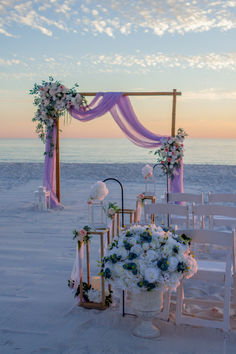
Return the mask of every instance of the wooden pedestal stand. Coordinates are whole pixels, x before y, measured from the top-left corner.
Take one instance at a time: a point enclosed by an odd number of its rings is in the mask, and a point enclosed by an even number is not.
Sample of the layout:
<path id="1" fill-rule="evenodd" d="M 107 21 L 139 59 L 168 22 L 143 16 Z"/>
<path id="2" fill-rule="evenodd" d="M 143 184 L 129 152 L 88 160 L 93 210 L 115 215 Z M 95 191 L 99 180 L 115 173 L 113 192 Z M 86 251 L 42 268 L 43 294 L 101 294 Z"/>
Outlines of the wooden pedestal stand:
<path id="1" fill-rule="evenodd" d="M 106 304 L 105 303 L 105 283 L 104 278 L 105 277 L 101 276 L 101 290 L 100 288 L 101 294 L 101 302 L 97 303 L 93 302 L 83 302 L 83 270 L 81 271 L 80 282 L 80 299 L 79 306 L 81 306 L 85 308 L 96 309 L 100 309 L 102 310 L 107 308 Z M 88 232 L 88 235 L 96 235 L 100 236 L 100 258 L 101 260 L 104 256 L 104 235 L 107 234 L 107 244 L 111 243 L 110 242 L 110 229 L 96 229 L 96 230 Z M 91 285 L 90 270 L 90 247 L 89 240 L 86 246 L 86 253 L 87 275 L 87 283 L 89 287 Z"/>
<path id="2" fill-rule="evenodd" d="M 143 199 L 143 201 L 146 200 L 150 200 L 152 204 L 155 204 L 156 200 L 156 197 L 152 195 L 145 195 Z M 151 222 L 154 223 L 155 223 L 155 217 L 153 213 L 151 216 Z M 138 199 L 136 202 L 136 216 L 137 214 L 138 206 L 138 202 L 139 204 L 140 202 Z M 137 223 L 137 220 L 136 221 Z"/>
<path id="3" fill-rule="evenodd" d="M 137 210 L 131 209 L 124 209 L 123 212 L 124 214 L 128 214 L 130 218 L 130 224 L 136 223 L 137 222 L 136 211 Z M 122 210 L 118 210 L 120 211 L 116 212 L 117 224 L 117 235 L 119 235 L 120 227 L 120 215 L 122 212 Z"/>

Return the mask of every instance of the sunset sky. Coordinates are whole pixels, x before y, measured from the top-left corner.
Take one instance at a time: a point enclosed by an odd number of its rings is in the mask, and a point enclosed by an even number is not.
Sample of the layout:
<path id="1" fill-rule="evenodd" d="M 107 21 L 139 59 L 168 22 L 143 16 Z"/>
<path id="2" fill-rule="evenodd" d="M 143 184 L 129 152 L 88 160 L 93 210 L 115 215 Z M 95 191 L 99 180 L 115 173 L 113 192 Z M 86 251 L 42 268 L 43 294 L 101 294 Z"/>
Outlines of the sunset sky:
<path id="1" fill-rule="evenodd" d="M 34 114 L 33 97 L 28 94 L 34 83 L 47 80 L 50 75 L 70 88 L 76 81 L 79 85 L 79 91 L 171 91 L 175 88 L 183 93 L 177 100 L 177 127 L 183 127 L 191 137 L 211 137 L 236 138 L 236 0 L 193 0 L 189 1 L 175 0 L 98 0 L 46 0 L 42 1 L 0 0 L 0 137 L 37 137 L 34 132 L 35 124 L 31 122 Z M 171 97 L 158 97 L 144 98 L 139 97 L 131 100 L 141 122 L 149 129 L 160 134 L 170 133 L 171 109 Z M 109 115 L 88 123 L 79 123 L 73 119 L 70 125 L 62 126 L 62 137 L 119 137 L 123 136 Z"/>

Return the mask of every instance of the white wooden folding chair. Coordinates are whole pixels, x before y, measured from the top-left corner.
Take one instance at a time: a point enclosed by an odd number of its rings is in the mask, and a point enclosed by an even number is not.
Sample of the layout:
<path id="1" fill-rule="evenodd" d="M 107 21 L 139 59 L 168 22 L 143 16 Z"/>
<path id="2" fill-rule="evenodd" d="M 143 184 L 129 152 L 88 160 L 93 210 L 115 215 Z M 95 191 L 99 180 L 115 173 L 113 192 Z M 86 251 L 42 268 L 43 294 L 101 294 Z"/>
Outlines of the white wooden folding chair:
<path id="1" fill-rule="evenodd" d="M 231 233 L 227 232 L 219 232 L 211 230 L 184 230 L 183 232 L 193 239 L 192 240 L 191 246 L 195 244 L 203 244 L 207 243 L 219 246 L 225 249 L 225 257 L 224 261 L 209 260 L 209 261 L 198 259 L 198 272 L 190 279 L 186 280 L 182 280 L 180 285 L 177 289 L 176 310 L 176 324 L 184 324 L 207 327 L 220 328 L 225 331 L 229 331 L 230 325 L 231 287 L 233 279 L 233 274 L 232 269 L 235 269 L 235 249 L 236 251 L 235 230 Z M 186 298 L 184 295 L 184 283 L 190 282 L 196 280 L 202 280 L 208 283 L 212 281 L 223 284 L 224 288 L 224 302 L 207 299 L 197 298 Z M 185 312 L 185 304 L 190 304 L 205 305 L 203 306 L 209 305 L 210 307 L 217 306 L 223 307 L 223 319 L 205 318 L 196 317 L 196 314 L 193 315 Z M 236 294 L 234 291 L 234 302 Z"/>
<path id="2" fill-rule="evenodd" d="M 226 193 L 208 193 L 208 204 L 213 205 L 217 205 L 219 206 L 218 211 L 219 212 L 212 217 L 211 224 L 212 228 L 220 227 L 227 227 L 231 229 L 236 228 L 236 214 L 233 209 L 227 208 L 228 207 L 235 208 L 236 208 L 236 194 Z M 220 206 L 226 206 L 226 207 L 221 209 Z"/>
<path id="3" fill-rule="evenodd" d="M 167 218 L 169 218 L 169 223 L 172 227 L 176 226 L 181 227 L 184 225 L 185 229 L 190 227 L 189 206 L 178 205 L 174 204 L 160 203 L 155 203 L 157 204 L 152 204 L 144 205 L 144 211 L 145 221 L 147 222 L 148 218 L 154 215 L 154 217 L 155 223 L 159 224 L 163 224 L 168 225 Z M 177 216 L 181 216 L 181 218 L 176 219 Z M 178 224 L 172 221 L 176 221 L 177 219 Z M 163 219 L 163 216 L 165 216 L 165 219 Z M 157 218 L 157 223 L 156 221 Z"/>
<path id="4" fill-rule="evenodd" d="M 162 204 L 148 204 L 144 205 L 144 212 L 145 220 L 146 220 L 150 218 L 151 222 L 153 221 L 153 216 L 155 221 L 156 220 L 156 216 L 161 216 L 165 215 L 165 216 L 170 218 L 170 224 L 172 220 L 172 217 L 178 215 L 184 217 L 181 221 L 181 227 L 184 222 L 185 227 L 188 228 L 189 226 L 189 207 L 180 205 L 168 204 L 160 203 Z M 170 291 L 166 291 L 164 294 L 163 301 L 163 309 L 158 318 L 165 320 L 168 320 L 169 316 L 170 307 L 171 293 Z M 167 225 L 167 219 L 166 221 L 166 227 Z"/>
<path id="5" fill-rule="evenodd" d="M 192 218 L 192 209 L 193 205 L 203 205 L 204 203 L 204 196 L 203 192 L 199 194 L 191 193 L 166 193 L 165 198 L 165 199 L 167 203 L 176 204 L 187 205 L 189 206 L 190 218 L 190 223 L 193 223 Z M 178 219 L 182 217 L 177 217 L 179 218 L 172 218 L 172 222 L 176 224 L 178 224 L 179 220 Z"/>

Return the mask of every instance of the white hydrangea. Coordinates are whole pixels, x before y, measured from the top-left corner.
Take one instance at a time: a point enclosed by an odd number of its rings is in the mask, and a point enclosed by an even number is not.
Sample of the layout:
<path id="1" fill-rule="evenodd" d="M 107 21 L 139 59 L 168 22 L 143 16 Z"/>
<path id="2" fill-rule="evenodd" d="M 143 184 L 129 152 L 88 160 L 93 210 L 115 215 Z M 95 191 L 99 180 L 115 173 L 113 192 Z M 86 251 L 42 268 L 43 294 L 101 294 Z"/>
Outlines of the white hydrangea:
<path id="1" fill-rule="evenodd" d="M 145 251 L 149 250 L 150 247 L 149 243 L 145 242 L 147 243 L 143 243 L 142 247 L 144 251 L 145 249 Z"/>
<path id="2" fill-rule="evenodd" d="M 91 188 L 90 193 L 90 198 L 92 199 L 101 201 L 106 197 L 109 192 L 107 188 L 105 183 L 101 181 L 97 181 Z"/>
<path id="3" fill-rule="evenodd" d="M 168 260 L 169 264 L 169 271 L 172 272 L 176 271 L 177 266 L 179 262 L 177 258 L 173 256 L 171 258 L 170 256 Z"/>
<path id="4" fill-rule="evenodd" d="M 145 280 L 146 280 L 151 283 L 153 283 L 157 281 L 158 281 L 158 280 L 160 276 L 160 270 L 158 268 L 154 268 L 155 267 L 151 268 L 147 268 L 145 271 Z"/>

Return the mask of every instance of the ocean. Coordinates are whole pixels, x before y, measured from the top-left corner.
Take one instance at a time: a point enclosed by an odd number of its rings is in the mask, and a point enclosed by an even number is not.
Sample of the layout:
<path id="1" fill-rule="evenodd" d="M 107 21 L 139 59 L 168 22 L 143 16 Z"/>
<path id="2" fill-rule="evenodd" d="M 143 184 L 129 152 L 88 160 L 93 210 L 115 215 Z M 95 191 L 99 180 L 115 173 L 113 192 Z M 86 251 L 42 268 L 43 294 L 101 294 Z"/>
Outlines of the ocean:
<path id="1" fill-rule="evenodd" d="M 155 157 L 149 150 L 138 147 L 125 138 L 98 138 L 88 138 L 68 139 L 60 139 L 60 158 L 61 162 L 70 163 L 146 163 L 155 164 Z M 236 165 L 236 139 L 209 139 L 187 138 L 185 142 L 184 164 L 202 164 L 225 165 Z M 33 139 L 0 139 L 0 162 L 29 162 L 31 163 L 44 161 L 44 145 L 38 138 Z"/>

